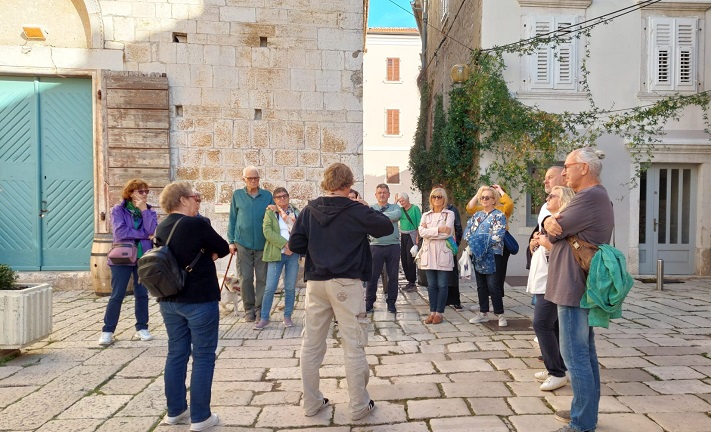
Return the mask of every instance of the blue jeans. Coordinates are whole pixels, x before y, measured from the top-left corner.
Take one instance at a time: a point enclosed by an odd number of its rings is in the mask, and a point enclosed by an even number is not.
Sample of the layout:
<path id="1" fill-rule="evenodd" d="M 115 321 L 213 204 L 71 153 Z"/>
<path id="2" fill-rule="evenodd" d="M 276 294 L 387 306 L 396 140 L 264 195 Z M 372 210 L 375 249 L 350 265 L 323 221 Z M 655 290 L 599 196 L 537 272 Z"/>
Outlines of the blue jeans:
<path id="1" fill-rule="evenodd" d="M 428 296 L 430 307 L 430 312 L 436 312 L 443 313 L 445 308 L 448 294 L 448 287 L 449 271 L 437 270 L 431 270 L 425 270 L 428 283 Z"/>
<path id="2" fill-rule="evenodd" d="M 274 296 L 282 271 L 284 271 L 284 280 L 285 302 L 284 317 L 290 318 L 293 311 L 295 299 L 295 287 L 299 266 L 299 255 L 295 253 L 288 255 L 281 253 L 281 261 L 272 262 L 268 262 L 267 269 L 266 286 L 261 304 L 261 320 L 269 320 L 269 317 L 273 303 Z"/>
<path id="3" fill-rule="evenodd" d="M 147 290 L 143 285 L 138 282 L 137 266 L 126 266 L 110 265 L 111 275 L 111 284 L 112 292 L 105 312 L 104 321 L 102 332 L 115 332 L 120 315 L 122 303 L 125 297 L 129 281 L 133 274 L 136 325 L 135 326 L 136 330 L 148 329 L 148 295 Z"/>
<path id="4" fill-rule="evenodd" d="M 216 351 L 218 339 L 219 311 L 217 301 L 201 303 L 179 303 L 161 301 L 160 309 L 168 335 L 168 352 L 165 365 L 164 382 L 169 416 L 176 416 L 188 409 L 186 383 L 188 361 L 192 351 L 193 364 L 190 385 L 191 423 L 206 421 L 211 415 L 210 405 L 211 399 L 211 390 L 215 366 Z"/>
<path id="5" fill-rule="evenodd" d="M 597 425 L 600 394 L 600 377 L 598 360 L 595 347 L 593 327 L 588 326 L 588 310 L 583 308 L 558 305 L 558 311 L 560 342 L 560 350 L 569 372 L 571 385 L 573 390 L 573 399 L 571 405 L 571 427 L 581 431 L 594 431 Z"/>

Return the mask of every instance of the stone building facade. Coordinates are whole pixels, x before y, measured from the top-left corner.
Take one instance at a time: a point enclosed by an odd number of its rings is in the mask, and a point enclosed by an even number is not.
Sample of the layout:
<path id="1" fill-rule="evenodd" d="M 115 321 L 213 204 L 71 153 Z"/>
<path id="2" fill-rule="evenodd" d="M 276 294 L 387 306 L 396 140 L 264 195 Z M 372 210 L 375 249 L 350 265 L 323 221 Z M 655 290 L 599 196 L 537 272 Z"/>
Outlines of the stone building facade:
<path id="1" fill-rule="evenodd" d="M 156 202 L 162 186 L 172 180 L 191 180 L 203 196 L 202 213 L 211 218 L 217 230 L 225 233 L 227 213 L 215 211 L 217 204 L 228 203 L 234 189 L 243 187 L 242 168 L 251 164 L 261 168 L 262 186 L 268 189 L 285 185 L 298 205 L 318 196 L 321 173 L 332 162 L 343 162 L 351 167 L 362 185 L 362 65 L 364 38 L 364 1 L 244 0 L 4 0 L 0 5 L 3 22 L 0 37 L 0 94 L 11 94 L 25 81 L 62 83 L 67 79 L 84 79 L 89 97 L 76 103 L 89 109 L 89 193 L 83 198 L 93 216 L 82 229 L 90 234 L 109 232 L 109 209 L 118 202 L 121 185 L 129 178 L 146 177 L 153 191 L 149 202 Z M 47 217 L 53 214 L 42 185 L 35 183 L 38 214 L 48 205 Z M 20 201 L 8 193 L 16 179 L 0 172 L 0 180 L 6 187 L 0 199 Z M 44 269 L 41 244 L 35 261 L 18 266 L 30 270 Z M 37 146 L 42 151 L 48 125 L 39 117 Z M 30 38 L 32 30 L 22 29 L 27 24 L 41 30 L 40 38 Z M 89 256 L 67 267 L 80 270 Z M 46 228 L 41 221 L 32 221 L 40 235 Z M 86 238 L 75 253 L 86 252 Z M 7 108 L 10 99 L 2 99 L 0 109 Z M 3 150 L 14 144 L 0 140 Z M 0 229 L 8 232 L 17 231 L 10 225 Z"/>

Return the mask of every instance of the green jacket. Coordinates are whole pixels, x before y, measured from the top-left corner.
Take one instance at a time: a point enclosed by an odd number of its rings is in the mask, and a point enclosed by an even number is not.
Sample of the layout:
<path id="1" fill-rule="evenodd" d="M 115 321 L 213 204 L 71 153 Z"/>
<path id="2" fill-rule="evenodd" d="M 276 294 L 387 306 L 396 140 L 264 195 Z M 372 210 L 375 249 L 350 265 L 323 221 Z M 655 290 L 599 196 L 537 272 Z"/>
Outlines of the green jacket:
<path id="1" fill-rule="evenodd" d="M 634 281 L 626 269 L 626 260 L 621 251 L 607 244 L 599 245 L 599 250 L 593 257 L 586 283 L 587 289 L 580 302 L 581 308 L 589 309 L 588 321 L 590 326 L 609 328 L 609 319 L 622 318 L 622 303 L 633 285 Z"/>
<path id="2" fill-rule="evenodd" d="M 277 262 L 281 260 L 281 251 L 288 241 L 282 236 L 276 212 L 267 209 L 263 221 L 263 233 L 266 239 L 262 259 L 265 262 Z M 289 207 L 296 217 L 298 217 L 299 211 L 289 204 Z"/>

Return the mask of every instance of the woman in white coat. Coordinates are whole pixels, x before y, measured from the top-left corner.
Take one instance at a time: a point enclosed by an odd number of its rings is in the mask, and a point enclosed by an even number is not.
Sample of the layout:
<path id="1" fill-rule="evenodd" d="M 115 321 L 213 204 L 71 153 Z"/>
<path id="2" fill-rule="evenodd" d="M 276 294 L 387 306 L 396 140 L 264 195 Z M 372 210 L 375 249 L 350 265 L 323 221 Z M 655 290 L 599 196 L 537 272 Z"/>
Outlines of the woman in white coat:
<path id="1" fill-rule="evenodd" d="M 443 188 L 435 188 L 430 192 L 429 201 L 431 210 L 423 214 L 418 230 L 420 236 L 423 240 L 422 249 L 419 253 L 419 268 L 426 271 L 428 283 L 428 293 L 430 308 L 430 314 L 425 321 L 426 324 L 440 324 L 443 320 L 443 314 L 446 304 L 448 289 L 448 277 L 454 266 L 454 255 L 447 243 L 454 231 L 454 213 L 447 209 L 447 194 Z"/>

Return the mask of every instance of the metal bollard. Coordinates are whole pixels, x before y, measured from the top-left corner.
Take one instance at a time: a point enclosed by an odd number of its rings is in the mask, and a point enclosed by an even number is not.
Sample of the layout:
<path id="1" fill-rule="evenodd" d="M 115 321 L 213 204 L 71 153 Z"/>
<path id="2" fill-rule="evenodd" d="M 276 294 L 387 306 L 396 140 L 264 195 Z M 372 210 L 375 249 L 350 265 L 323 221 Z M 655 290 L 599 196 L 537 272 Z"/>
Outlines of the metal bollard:
<path id="1" fill-rule="evenodd" d="M 664 268 L 664 262 L 662 259 L 658 259 L 657 264 L 657 290 L 662 292 L 663 288 Z"/>

